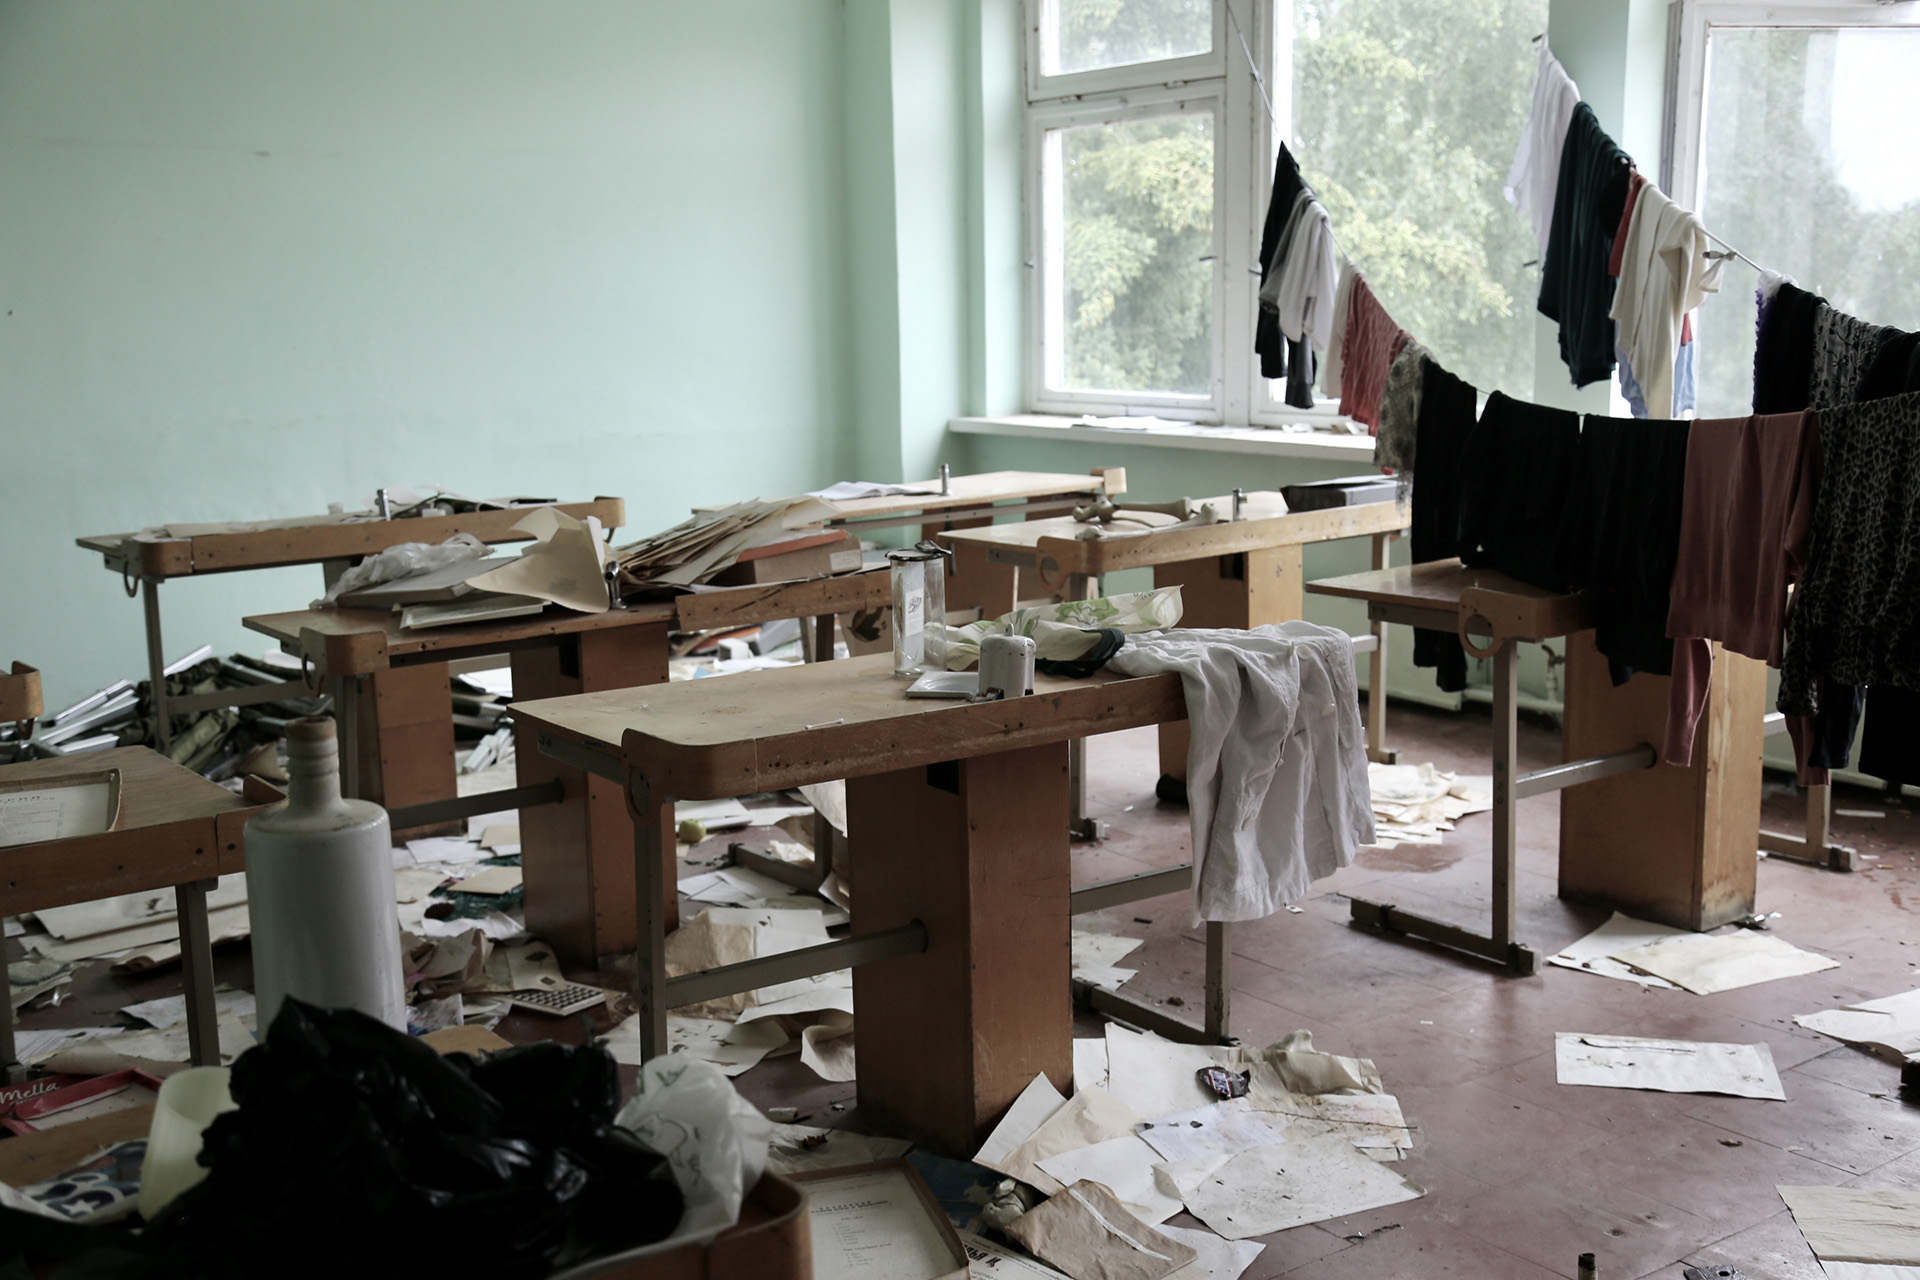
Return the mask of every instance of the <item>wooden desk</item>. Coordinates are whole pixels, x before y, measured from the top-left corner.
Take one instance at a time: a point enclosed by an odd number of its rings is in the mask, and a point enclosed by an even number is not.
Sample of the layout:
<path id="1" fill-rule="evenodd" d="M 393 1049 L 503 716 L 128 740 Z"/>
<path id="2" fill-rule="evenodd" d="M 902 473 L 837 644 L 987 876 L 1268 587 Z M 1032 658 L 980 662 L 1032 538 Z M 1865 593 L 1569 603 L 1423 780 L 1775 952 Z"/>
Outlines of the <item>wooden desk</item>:
<path id="1" fill-rule="evenodd" d="M 1093 527 L 1066 517 L 954 530 L 940 535 L 943 541 L 980 551 L 989 562 L 1032 573 L 1043 587 L 1073 600 L 1098 595 L 1101 575 L 1125 569 L 1152 567 L 1156 586 L 1181 585 L 1184 608 L 1182 626 L 1243 629 L 1304 618 L 1303 551 L 1305 544 L 1364 536 L 1372 538 L 1374 567 L 1385 568 L 1389 543 L 1409 526 L 1408 511 L 1393 502 L 1291 513 L 1278 492 L 1247 493 L 1242 520 L 1173 530 L 1118 522 L 1103 539 L 1083 540 L 1078 536 Z M 1184 721 L 1160 726 L 1160 765 L 1162 777 L 1185 784 L 1188 730 Z M 1387 763 L 1394 757 L 1384 748 L 1384 692 L 1368 698 L 1368 758 Z M 1383 691 L 1386 685 L 1385 628 L 1374 624 L 1368 688 Z M 1084 814 L 1084 779 L 1076 775 L 1076 833 L 1090 839 L 1099 833 Z M 1206 499 L 1224 514 L 1233 510 L 1231 495 Z M 1145 517 L 1170 523 L 1173 517 Z"/>
<path id="2" fill-rule="evenodd" d="M 1573 787 L 1561 803 L 1560 894 L 1682 927 L 1707 929 L 1752 912 L 1760 782 L 1762 664 L 1717 653 L 1708 708 L 1690 768 L 1660 765 L 1655 745 L 1663 739 L 1669 678 L 1641 675 L 1615 689 L 1591 638 L 1592 617 L 1585 596 L 1544 592 L 1489 569 L 1473 569 L 1450 560 L 1315 581 L 1308 591 L 1367 601 L 1370 618 L 1459 634 L 1470 653 L 1493 662 L 1493 905 L 1490 938 L 1380 904 L 1353 900 L 1354 918 L 1482 955 L 1524 974 L 1536 971 L 1538 955 L 1515 938 L 1516 803 L 1527 796 Z M 1516 777 L 1517 724 L 1515 644 L 1560 636 L 1569 637 L 1562 765 Z"/>
<path id="3" fill-rule="evenodd" d="M 435 788 L 450 797 L 454 790 L 452 725 L 446 673 L 448 661 L 509 653 L 515 692 L 517 786 L 513 790 L 395 809 L 390 815 L 396 830 L 509 807 L 520 807 L 528 927 L 570 959 L 583 964 L 636 945 L 629 821 L 623 790 L 538 753 L 518 717 L 522 701 L 667 682 L 670 632 L 760 623 L 783 618 L 823 618 L 891 603 L 889 574 L 882 569 L 811 580 L 716 589 L 587 615 L 553 607 L 534 617 L 405 631 L 392 611 L 337 609 L 254 616 L 243 625 L 272 638 L 334 684 L 344 740 L 354 745 L 343 754 L 343 785 L 358 795 L 374 760 L 382 770 L 438 771 Z M 424 666 L 439 674 L 430 696 L 403 702 L 376 696 L 377 724 L 361 723 L 353 713 L 368 700 L 354 695 L 351 686 Z M 670 807 L 661 820 L 672 830 Z"/>
<path id="4" fill-rule="evenodd" d="M 637 913 L 641 922 L 635 981 L 644 1053 L 664 1051 L 667 1008 L 852 965 L 860 1040 L 859 1099 L 864 1113 L 948 1155 L 965 1156 L 1038 1071 L 1065 1089 L 1071 1079 L 1070 900 L 1066 741 L 1184 717 L 1184 699 L 1177 676 L 1130 678 L 1104 673 L 1078 682 L 1039 677 L 1032 697 L 980 704 L 908 700 L 886 654 L 846 661 L 516 704 L 516 718 L 534 731 L 539 750 L 623 786 L 633 813 Z M 674 799 L 722 798 L 847 777 L 849 845 L 856 881 L 851 937 L 798 952 L 668 980 L 658 908 L 674 854 L 655 815 Z"/>
<path id="5" fill-rule="evenodd" d="M 0 848 L 0 915 L 12 915 L 94 899 L 172 887 L 178 904 L 192 1061 L 198 1065 L 218 1065 L 219 1056 L 205 890 L 221 875 L 244 871 L 243 827 L 248 818 L 268 805 L 261 800 L 242 798 L 142 746 L 93 753 L 0 766 L 0 782 L 47 782 L 114 768 L 121 773 L 121 818 L 118 827 L 106 833 Z M 0 999 L 0 1068 L 12 1067 L 15 1059 L 12 1001 Z"/>
<path id="6" fill-rule="evenodd" d="M 149 677 L 154 709 L 154 743 L 163 754 L 170 748 L 174 715 L 277 700 L 300 686 L 297 680 L 172 699 L 167 698 L 159 588 L 168 579 L 308 564 L 323 564 L 329 583 L 352 561 L 409 541 L 436 543 L 463 532 L 489 544 L 528 540 L 528 535 L 512 527 L 538 506 L 523 507 L 389 520 L 320 516 L 252 523 L 284 527 L 200 532 L 205 526 L 183 525 L 192 535 L 148 540 L 130 532 L 82 537 L 75 544 L 101 555 L 104 567 L 121 575 L 127 594 L 143 597 Z M 417 717 L 420 704 L 431 704 L 447 682 L 445 667 L 387 674 L 369 683 L 364 716 Z M 392 777 L 378 769 L 363 781 L 365 798 L 400 807 L 450 797 L 453 791 L 409 773 L 397 763 Z M 600 496 L 589 502 L 552 504 L 555 509 L 579 519 L 595 516 L 609 532 L 625 522 L 624 500 Z"/>
<path id="7" fill-rule="evenodd" d="M 859 536 L 880 529 L 919 524 L 924 538 L 952 530 L 988 527 L 994 518 L 1015 513 L 1027 518 L 1065 513 L 1094 499 L 1124 494 L 1127 486 L 1125 468 L 1095 468 L 1088 474 L 1007 471 L 950 476 L 945 494 L 899 495 L 836 502 L 841 514 L 827 522 Z M 946 588 L 948 610 L 980 608 L 987 617 L 996 617 L 1014 608 L 1016 577 L 1010 569 L 991 563 L 973 548 L 958 548 Z M 939 487 L 937 481 L 909 482 L 917 487 Z"/>

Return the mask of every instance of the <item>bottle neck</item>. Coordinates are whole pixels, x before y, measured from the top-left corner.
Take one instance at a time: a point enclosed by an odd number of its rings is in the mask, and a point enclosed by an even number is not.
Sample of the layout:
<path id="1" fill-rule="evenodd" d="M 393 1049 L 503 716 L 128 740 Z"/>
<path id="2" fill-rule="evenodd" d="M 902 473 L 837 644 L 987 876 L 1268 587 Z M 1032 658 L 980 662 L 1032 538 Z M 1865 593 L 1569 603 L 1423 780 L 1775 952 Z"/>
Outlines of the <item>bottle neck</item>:
<path id="1" fill-rule="evenodd" d="M 305 740 L 295 737 L 288 740 L 288 786 L 289 808 L 296 811 L 326 810 L 340 806 L 342 799 L 337 742 L 333 737 Z"/>

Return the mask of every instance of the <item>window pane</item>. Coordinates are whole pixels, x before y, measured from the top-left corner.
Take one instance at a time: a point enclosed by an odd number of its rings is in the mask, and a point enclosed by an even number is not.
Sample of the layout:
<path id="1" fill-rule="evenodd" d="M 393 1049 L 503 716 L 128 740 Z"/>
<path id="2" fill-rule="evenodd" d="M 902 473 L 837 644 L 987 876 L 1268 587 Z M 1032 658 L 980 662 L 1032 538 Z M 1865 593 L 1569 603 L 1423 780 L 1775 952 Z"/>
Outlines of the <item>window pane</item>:
<path id="1" fill-rule="evenodd" d="M 1920 330 L 1920 121 L 1920 30 L 1852 30 L 1721 29 L 1712 36 L 1701 215 L 1705 225 L 1761 265 L 1787 273 L 1839 309 L 1873 323 Z M 1751 411 L 1754 340 L 1753 271 L 1736 260 L 1722 274 L 1722 295 L 1703 304 L 1698 317 L 1698 410 L 1701 416 L 1737 416 Z"/>
<path id="2" fill-rule="evenodd" d="M 1047 386 L 1051 389 L 1211 395 L 1213 384 L 1213 292 L 1214 116 L 1208 111 L 1047 130 L 1044 153 Z"/>
<path id="3" fill-rule="evenodd" d="M 1539 276 L 1525 265 L 1539 256 L 1526 221 L 1508 205 L 1500 191 L 1530 106 L 1538 50 L 1527 37 L 1547 29 L 1547 0 L 1484 0 L 1471 4 L 1434 4 L 1427 0 L 1293 0 L 1293 138 L 1304 176 L 1328 210 L 1336 236 L 1395 318 L 1449 369 L 1481 389 L 1528 394 L 1533 384 L 1534 314 Z M 1278 402 L 1283 386 L 1271 382 L 1271 397 Z"/>
<path id="4" fill-rule="evenodd" d="M 1207 53 L 1212 49 L 1212 0 L 1048 0 L 1042 22 L 1042 67 L 1046 75 L 1066 74 Z"/>

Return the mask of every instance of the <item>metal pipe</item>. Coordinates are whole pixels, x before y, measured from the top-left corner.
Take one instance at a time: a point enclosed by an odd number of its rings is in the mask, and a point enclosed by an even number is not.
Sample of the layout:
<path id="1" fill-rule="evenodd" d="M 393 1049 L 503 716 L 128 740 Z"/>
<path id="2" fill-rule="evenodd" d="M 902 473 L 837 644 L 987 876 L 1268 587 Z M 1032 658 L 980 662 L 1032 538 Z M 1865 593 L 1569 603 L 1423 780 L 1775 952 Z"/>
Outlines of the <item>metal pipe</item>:
<path id="1" fill-rule="evenodd" d="M 665 984 L 667 1008 L 697 1004 L 762 987 L 814 977 L 863 964 L 926 951 L 928 934 L 923 923 L 915 920 L 897 928 L 835 940 L 826 943 L 668 979 Z"/>
<path id="2" fill-rule="evenodd" d="M 1658 761 L 1657 751 L 1648 743 L 1635 747 L 1584 760 L 1565 763 L 1525 774 L 1516 779 L 1514 788 L 1517 799 L 1562 789 L 1607 777 L 1653 767 Z"/>

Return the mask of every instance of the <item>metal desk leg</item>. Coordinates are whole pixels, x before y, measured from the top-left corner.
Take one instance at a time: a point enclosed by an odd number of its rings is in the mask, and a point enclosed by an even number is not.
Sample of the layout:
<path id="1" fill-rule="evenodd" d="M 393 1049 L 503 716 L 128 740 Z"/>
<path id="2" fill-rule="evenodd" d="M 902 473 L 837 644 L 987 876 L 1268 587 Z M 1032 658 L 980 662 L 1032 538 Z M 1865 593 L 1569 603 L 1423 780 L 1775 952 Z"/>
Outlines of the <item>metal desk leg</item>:
<path id="1" fill-rule="evenodd" d="M 1492 815 L 1492 940 L 1497 952 L 1508 951 L 1515 940 L 1516 916 L 1514 896 L 1517 856 L 1517 796 L 1514 784 L 1518 754 L 1516 642 L 1507 639 L 1501 643 L 1493 659 L 1492 715 L 1494 736 L 1492 763 L 1493 810 Z"/>
<path id="2" fill-rule="evenodd" d="M 666 872 L 676 851 L 663 835 L 662 801 L 653 795 L 644 775 L 629 769 L 626 792 L 628 809 L 633 819 L 635 871 L 637 945 L 635 953 L 634 993 L 642 1059 L 650 1059 L 668 1051 L 664 905 L 663 900 Z"/>
<path id="3" fill-rule="evenodd" d="M 214 878 L 175 885 L 186 994 L 187 1020 L 191 1063 L 198 1066 L 218 1066 L 221 1060 L 219 1046 L 210 932 L 206 894 L 217 882 Z"/>
<path id="4" fill-rule="evenodd" d="M 1076 738 L 1068 741 L 1069 801 L 1069 829 L 1073 839 L 1087 841 L 1103 839 L 1107 833 L 1107 824 L 1091 819 L 1087 811 L 1086 739 Z M 1098 579 L 1093 575 L 1069 574 L 1064 585 L 1063 598 L 1070 601 L 1092 599 L 1098 595 Z"/>
<path id="5" fill-rule="evenodd" d="M 166 687 L 166 682 L 158 591 L 160 583 L 157 578 L 147 577 L 142 579 L 142 595 L 146 634 L 155 749 L 162 755 L 169 754 L 171 742 L 171 725 Z"/>
<path id="6" fill-rule="evenodd" d="M 1389 765 L 1398 762 L 1398 752 L 1385 747 L 1384 741 L 1387 700 L 1387 683 L 1388 623 L 1379 619 L 1370 619 L 1369 628 L 1377 643 L 1369 656 L 1369 694 L 1367 708 L 1366 739 L 1368 760 Z M 1389 548 L 1396 533 L 1383 533 L 1372 536 L 1372 568 L 1383 571 L 1390 566 Z"/>
<path id="7" fill-rule="evenodd" d="M 1231 978 L 1230 923 L 1209 921 L 1206 926 L 1206 965 L 1204 1028 L 1208 1042 L 1231 1043 Z"/>
<path id="8" fill-rule="evenodd" d="M 339 765 L 342 795 L 347 798 L 360 798 L 362 794 L 360 761 L 358 678 L 351 676 L 329 677 L 340 746 Z"/>

